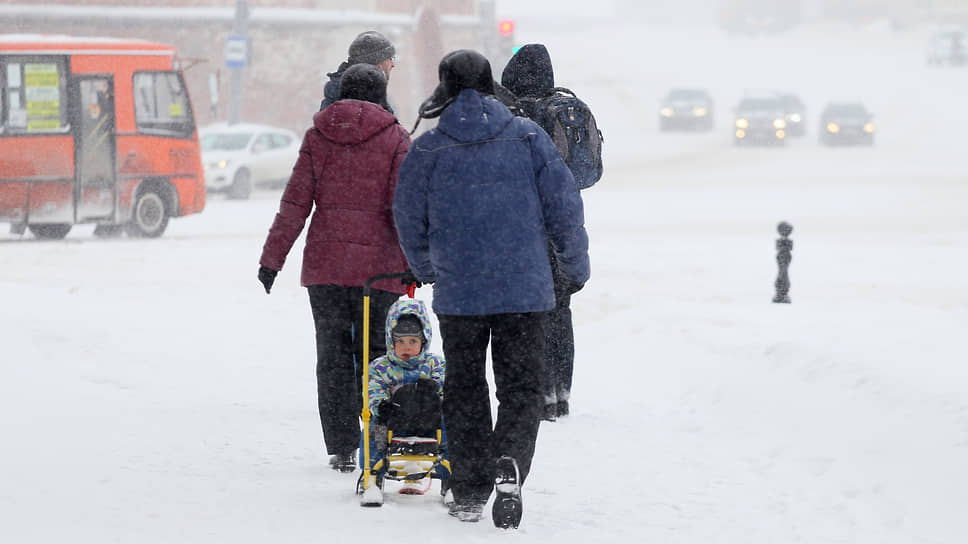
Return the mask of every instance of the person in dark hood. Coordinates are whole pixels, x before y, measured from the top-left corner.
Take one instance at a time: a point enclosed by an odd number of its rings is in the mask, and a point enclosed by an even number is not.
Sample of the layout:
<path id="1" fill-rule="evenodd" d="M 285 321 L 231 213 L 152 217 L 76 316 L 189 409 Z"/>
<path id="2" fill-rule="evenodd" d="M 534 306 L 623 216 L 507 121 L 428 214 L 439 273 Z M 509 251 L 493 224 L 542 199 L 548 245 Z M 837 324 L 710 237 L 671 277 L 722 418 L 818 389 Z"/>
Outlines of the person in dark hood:
<path id="1" fill-rule="evenodd" d="M 549 246 L 549 256 L 555 281 L 556 305 L 547 315 L 546 346 L 547 377 L 545 381 L 543 420 L 554 421 L 559 417 L 568 415 L 570 394 L 572 386 L 575 353 L 573 320 L 570 305 L 568 278 L 561 272 L 555 250 Z M 515 94 L 525 116 L 535 118 L 536 100 L 549 95 L 555 86 L 554 74 L 550 56 L 545 46 L 541 44 L 528 44 L 521 47 L 517 53 L 510 59 L 502 73 L 502 85 Z"/>
<path id="2" fill-rule="evenodd" d="M 478 52 L 461 49 L 445 56 L 439 64 L 439 85 L 419 109 L 420 118 L 440 117 L 437 126 L 418 137 L 401 167 L 393 208 L 400 242 L 414 276 L 423 283 L 434 283 L 433 309 L 437 315 L 447 364 L 443 406 L 449 441 L 454 502 L 449 512 L 463 521 L 478 521 L 492 491 L 497 491 L 491 515 L 495 525 L 504 528 L 518 527 L 522 514 L 521 488 L 531 468 L 543 400 L 544 313 L 554 307 L 555 299 L 551 268 L 546 252 L 550 241 L 555 245 L 561 270 L 576 291 L 587 281 L 590 271 L 582 202 L 574 179 L 548 135 L 529 119 L 514 116 L 497 98 L 489 62 Z M 485 366 L 489 344 L 499 406 L 493 427 Z"/>
<path id="3" fill-rule="evenodd" d="M 378 67 L 389 81 L 390 73 L 395 66 L 395 47 L 382 33 L 375 31 L 367 31 L 358 35 L 351 43 L 349 47 L 347 60 L 340 64 L 336 71 L 326 74 L 330 78 L 324 86 L 324 97 L 320 105 L 320 111 L 338 100 L 340 92 L 340 82 L 343 75 L 349 67 L 359 64 L 369 64 Z M 385 96 L 379 104 L 393 114 L 392 110 Z"/>
<path id="4" fill-rule="evenodd" d="M 555 86 L 554 74 L 550 56 L 545 46 L 541 44 L 528 44 L 521 47 L 508 62 L 502 73 L 501 84 L 519 99 L 525 99 L 520 103 L 529 119 L 534 117 L 534 100 L 549 95 Z"/>
<path id="5" fill-rule="evenodd" d="M 316 330 L 318 406 L 330 467 L 345 473 L 355 470 L 355 453 L 360 433 L 359 418 L 362 407 L 362 365 L 355 362 L 363 360 L 362 329 L 369 325 L 372 339 L 382 337 L 387 309 L 406 290 L 399 281 L 384 280 L 373 283 L 370 298 L 373 318 L 365 325 L 362 313 L 363 287 L 366 280 L 377 274 L 407 269 L 392 218 L 391 207 L 400 166 L 410 144 L 409 135 L 393 115 L 378 104 L 386 99 L 386 79 L 381 70 L 367 63 L 348 68 L 341 78 L 339 100 L 313 116 L 313 126 L 306 132 L 298 157 L 262 251 L 258 278 L 268 294 L 306 220 L 312 214 L 303 254 L 301 284 L 307 288 Z M 384 356 L 385 345 L 375 341 L 370 356 Z"/>

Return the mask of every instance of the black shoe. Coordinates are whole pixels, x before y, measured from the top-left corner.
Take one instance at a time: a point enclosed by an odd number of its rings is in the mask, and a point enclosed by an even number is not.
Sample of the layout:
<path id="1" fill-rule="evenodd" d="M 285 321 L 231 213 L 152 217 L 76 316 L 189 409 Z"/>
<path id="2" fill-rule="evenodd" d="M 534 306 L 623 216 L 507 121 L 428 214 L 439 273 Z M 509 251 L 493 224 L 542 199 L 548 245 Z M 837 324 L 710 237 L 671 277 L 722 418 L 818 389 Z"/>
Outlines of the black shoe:
<path id="1" fill-rule="evenodd" d="M 560 417 L 569 416 L 569 402 L 566 400 L 562 400 L 557 402 L 557 416 Z"/>
<path id="2" fill-rule="evenodd" d="M 558 413 L 558 406 L 554 403 L 549 403 L 544 405 L 543 412 L 541 418 L 544 421 L 554 422 L 556 420 Z"/>
<path id="3" fill-rule="evenodd" d="M 336 454 L 331 456 L 329 460 L 329 464 L 331 469 L 344 473 L 354 472 L 356 469 L 356 453 L 354 450 L 353 452 Z"/>
<path id="4" fill-rule="evenodd" d="M 495 527 L 504 529 L 517 528 L 520 522 L 523 511 L 519 470 L 515 459 L 504 455 L 496 462 L 495 483 L 495 490 L 496 494 L 492 509 L 492 519 Z"/>
<path id="5" fill-rule="evenodd" d="M 479 522 L 483 514 L 484 503 L 476 502 L 454 502 L 449 505 L 449 515 L 457 518 L 463 522 Z"/>

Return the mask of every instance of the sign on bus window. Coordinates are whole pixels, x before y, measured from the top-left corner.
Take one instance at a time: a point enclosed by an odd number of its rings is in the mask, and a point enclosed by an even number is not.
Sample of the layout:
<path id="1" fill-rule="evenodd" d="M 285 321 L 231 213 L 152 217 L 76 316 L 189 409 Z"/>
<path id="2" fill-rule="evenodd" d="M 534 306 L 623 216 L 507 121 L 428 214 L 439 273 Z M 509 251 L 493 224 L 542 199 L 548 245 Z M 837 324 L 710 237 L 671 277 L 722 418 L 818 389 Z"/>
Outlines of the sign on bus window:
<path id="1" fill-rule="evenodd" d="M 0 68 L 2 75 L 4 100 L 6 111 L 0 110 L 0 121 L 5 131 L 23 133 L 63 132 L 67 127 L 66 86 L 63 61 L 21 58 L 7 60 Z"/>
<path id="2" fill-rule="evenodd" d="M 167 134 L 182 137 L 189 137 L 194 130 L 188 95 L 180 76 L 174 72 L 139 72 L 134 74 L 133 80 L 136 124 L 140 132 Z"/>

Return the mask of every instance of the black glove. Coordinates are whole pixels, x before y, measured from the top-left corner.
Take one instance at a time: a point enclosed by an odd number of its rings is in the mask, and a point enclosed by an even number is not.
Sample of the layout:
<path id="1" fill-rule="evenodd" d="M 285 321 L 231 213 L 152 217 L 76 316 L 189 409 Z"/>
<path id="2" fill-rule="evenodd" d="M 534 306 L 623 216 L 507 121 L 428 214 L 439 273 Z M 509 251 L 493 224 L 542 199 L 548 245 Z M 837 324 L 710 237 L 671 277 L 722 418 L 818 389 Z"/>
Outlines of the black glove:
<path id="1" fill-rule="evenodd" d="M 423 394 L 432 394 L 437 395 L 439 390 L 437 383 L 433 380 L 425 377 L 420 377 L 415 383 L 415 392 Z"/>
<path id="2" fill-rule="evenodd" d="M 388 421 L 390 409 L 390 399 L 383 399 L 378 404 L 376 408 L 376 414 L 370 414 L 374 416 L 373 421 L 374 424 L 386 427 Z"/>
<path id="3" fill-rule="evenodd" d="M 418 288 L 422 286 L 422 284 L 416 277 L 408 267 L 403 274 L 404 274 L 401 279 L 401 283 L 406 286 L 408 286 L 415 283 Z"/>
<path id="4" fill-rule="evenodd" d="M 278 271 L 268 268 L 264 266 L 260 266 L 258 273 L 258 279 L 263 285 L 265 289 L 266 294 L 269 294 L 277 274 L 278 274 Z"/>
<path id="5" fill-rule="evenodd" d="M 568 295 L 572 295 L 576 293 L 581 290 L 584 286 L 584 284 L 577 283 L 569 280 L 566 285 L 566 291 Z"/>

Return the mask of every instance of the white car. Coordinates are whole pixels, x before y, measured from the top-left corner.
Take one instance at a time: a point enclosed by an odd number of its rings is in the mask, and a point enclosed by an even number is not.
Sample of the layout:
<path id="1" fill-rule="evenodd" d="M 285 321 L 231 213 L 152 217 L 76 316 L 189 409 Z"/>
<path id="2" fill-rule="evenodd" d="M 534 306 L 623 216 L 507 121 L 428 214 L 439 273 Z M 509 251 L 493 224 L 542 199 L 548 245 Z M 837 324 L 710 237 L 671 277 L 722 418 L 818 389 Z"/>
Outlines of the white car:
<path id="1" fill-rule="evenodd" d="M 958 27 L 947 27 L 934 33 L 930 38 L 926 58 L 928 65 L 963 65 L 968 63 L 968 31 Z"/>
<path id="2" fill-rule="evenodd" d="M 208 192 L 225 192 L 230 199 L 248 199 L 254 187 L 262 185 L 283 184 L 288 181 L 297 158 L 301 142 L 300 138 L 290 130 L 259 124 L 241 123 L 230 125 L 221 123 L 200 128 L 200 143 L 207 188 Z"/>

